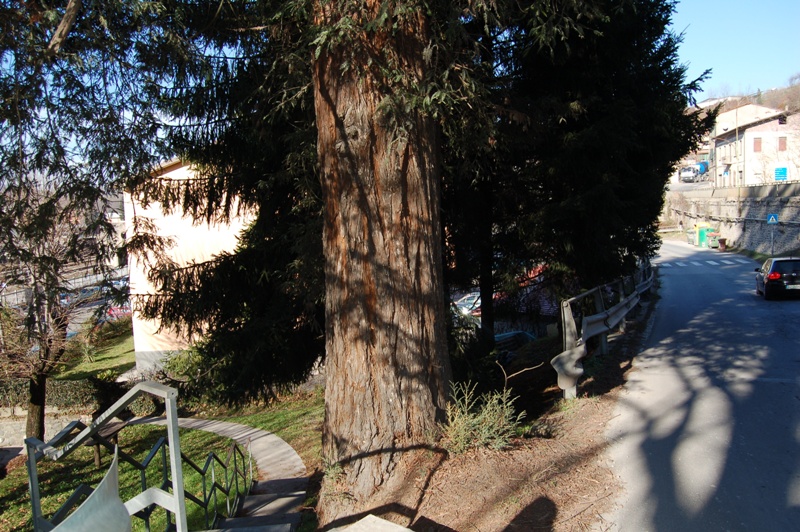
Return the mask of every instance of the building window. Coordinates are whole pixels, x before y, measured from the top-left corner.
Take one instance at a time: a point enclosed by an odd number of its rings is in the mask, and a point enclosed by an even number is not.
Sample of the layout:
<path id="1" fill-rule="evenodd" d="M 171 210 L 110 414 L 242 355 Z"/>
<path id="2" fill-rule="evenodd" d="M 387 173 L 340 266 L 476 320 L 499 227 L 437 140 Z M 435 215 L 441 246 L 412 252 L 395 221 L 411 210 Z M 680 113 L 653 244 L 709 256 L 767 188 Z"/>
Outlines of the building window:
<path id="1" fill-rule="evenodd" d="M 756 152 L 761 152 L 762 150 L 762 139 L 760 138 L 754 138 L 753 151 Z"/>
<path id="2" fill-rule="evenodd" d="M 778 151 L 786 151 L 787 149 L 787 137 L 779 137 L 778 140 Z"/>

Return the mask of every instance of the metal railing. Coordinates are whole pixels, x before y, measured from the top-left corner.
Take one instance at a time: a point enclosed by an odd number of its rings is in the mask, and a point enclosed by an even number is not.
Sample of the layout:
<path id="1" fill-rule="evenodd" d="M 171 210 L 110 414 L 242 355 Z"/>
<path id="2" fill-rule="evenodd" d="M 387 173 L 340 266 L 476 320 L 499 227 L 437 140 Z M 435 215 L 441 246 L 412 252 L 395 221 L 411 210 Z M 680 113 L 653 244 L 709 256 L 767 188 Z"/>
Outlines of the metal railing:
<path id="1" fill-rule="evenodd" d="M 648 262 L 641 265 L 635 274 L 611 283 L 593 288 L 579 295 L 561 302 L 562 342 L 563 351 L 551 360 L 551 364 L 558 374 L 558 385 L 562 389 L 565 398 L 574 398 L 577 394 L 577 382 L 584 372 L 581 360 L 587 356 L 587 340 L 599 336 L 598 348 L 601 354 L 608 354 L 607 336 L 640 301 L 640 295 L 651 288 L 654 277 L 652 266 Z"/>
<path id="2" fill-rule="evenodd" d="M 185 493 L 187 499 L 192 501 L 204 510 L 205 525 L 208 529 L 215 526 L 219 517 L 218 506 L 219 500 L 218 493 L 225 497 L 226 511 L 225 517 L 231 517 L 235 515 L 241 506 L 244 498 L 249 492 L 253 479 L 252 462 L 248 443 L 247 457 L 236 442 L 232 442 L 228 449 L 225 460 L 223 460 L 213 452 L 209 453 L 203 466 L 199 466 L 189 458 L 182 454 L 184 462 L 202 477 L 202 498 L 197 497 L 190 493 Z M 222 479 L 218 478 L 217 467 L 222 468 Z"/>
<path id="3" fill-rule="evenodd" d="M 48 532 L 66 519 L 68 515 L 93 489 L 82 484 L 48 520 L 42 513 L 40 488 L 36 463 L 43 457 L 57 462 L 85 444 L 103 445 L 140 473 L 140 493 L 123 504 L 129 515 L 144 520 L 146 529 L 150 531 L 150 516 L 159 507 L 166 510 L 166 530 L 188 531 L 186 504 L 187 499 L 200 506 L 205 515 L 206 528 L 213 526 L 218 518 L 219 495 L 225 496 L 227 517 L 233 516 L 250 489 L 253 477 L 252 462 L 249 447 L 246 454 L 236 442 L 231 443 L 224 461 L 212 452 L 201 467 L 181 453 L 178 430 L 177 393 L 175 389 L 153 382 L 143 382 L 138 384 L 88 426 L 80 421 L 71 422 L 46 444 L 35 438 L 27 438 L 28 467 L 34 532 Z M 143 394 L 149 394 L 165 400 L 167 437 L 160 437 L 142 462 L 121 451 L 102 432 L 112 424 L 112 420 Z M 183 470 L 184 463 L 202 477 L 202 498 L 184 491 Z M 148 488 L 147 475 L 148 467 L 154 462 L 160 463 L 162 475 L 160 485 Z"/>

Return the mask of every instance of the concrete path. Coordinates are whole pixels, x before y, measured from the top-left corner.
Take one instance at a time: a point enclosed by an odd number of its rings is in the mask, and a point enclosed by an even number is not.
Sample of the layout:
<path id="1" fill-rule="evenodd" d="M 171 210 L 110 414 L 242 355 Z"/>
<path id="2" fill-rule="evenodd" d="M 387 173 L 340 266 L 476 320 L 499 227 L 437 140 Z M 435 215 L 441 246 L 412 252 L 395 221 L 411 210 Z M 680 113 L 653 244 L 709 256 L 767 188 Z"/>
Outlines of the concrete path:
<path id="1" fill-rule="evenodd" d="M 283 485 L 290 483 L 294 486 L 301 486 L 305 488 L 307 481 L 307 473 L 306 468 L 302 460 L 292 447 L 279 437 L 272 433 L 240 424 L 227 422 L 194 418 L 180 418 L 178 422 L 180 428 L 200 430 L 214 433 L 234 440 L 246 449 L 249 443 L 252 455 L 256 463 L 259 472 L 258 479 L 260 483 L 279 483 Z M 140 418 L 135 422 L 166 425 L 166 418 Z"/>
<path id="2" fill-rule="evenodd" d="M 233 439 L 245 449 L 249 447 L 257 468 L 257 482 L 250 495 L 245 501 L 244 517 L 233 520 L 223 520 L 220 530 L 228 530 L 234 527 L 241 532 L 249 530 L 295 530 L 300 521 L 300 509 L 305 499 L 308 480 L 306 468 L 302 460 L 292 447 L 273 433 L 235 423 L 193 418 L 180 418 L 178 422 L 180 428 L 206 431 Z M 133 423 L 148 423 L 166 425 L 166 418 L 139 418 Z"/>

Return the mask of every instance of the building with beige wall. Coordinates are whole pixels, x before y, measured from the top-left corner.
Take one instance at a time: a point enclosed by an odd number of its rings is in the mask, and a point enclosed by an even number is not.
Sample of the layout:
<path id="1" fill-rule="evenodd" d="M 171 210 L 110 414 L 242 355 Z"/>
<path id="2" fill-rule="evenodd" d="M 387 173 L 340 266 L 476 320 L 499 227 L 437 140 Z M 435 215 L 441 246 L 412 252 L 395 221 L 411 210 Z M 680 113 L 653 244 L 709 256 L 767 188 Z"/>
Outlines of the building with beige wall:
<path id="1" fill-rule="evenodd" d="M 748 104 L 719 114 L 712 135 L 712 151 L 710 159 L 710 173 L 717 187 L 761 185 L 784 181 L 800 180 L 800 115 L 753 104 Z"/>
<path id="2" fill-rule="evenodd" d="M 181 266 L 207 261 L 224 251 L 233 251 L 238 243 L 239 234 L 253 218 L 246 215 L 234 218 L 228 223 L 196 223 L 189 217 L 185 217 L 179 212 L 164 214 L 160 203 L 154 202 L 146 206 L 126 192 L 124 198 L 124 203 L 127 237 L 132 237 L 134 217 L 145 217 L 154 225 L 157 235 L 171 239 L 173 243 L 167 251 L 169 258 Z M 135 311 L 135 300 L 139 297 L 158 293 L 148 279 L 148 257 L 130 256 L 128 261 L 130 279 L 129 283 L 131 298 L 134 303 L 133 326 L 136 367 L 139 372 L 147 372 L 157 368 L 169 353 L 182 350 L 188 347 L 193 339 L 180 331 L 165 328 L 161 330 L 158 322 L 145 319 Z M 181 180 L 193 179 L 194 173 L 190 166 L 180 161 L 172 161 L 164 164 L 154 178 Z"/>

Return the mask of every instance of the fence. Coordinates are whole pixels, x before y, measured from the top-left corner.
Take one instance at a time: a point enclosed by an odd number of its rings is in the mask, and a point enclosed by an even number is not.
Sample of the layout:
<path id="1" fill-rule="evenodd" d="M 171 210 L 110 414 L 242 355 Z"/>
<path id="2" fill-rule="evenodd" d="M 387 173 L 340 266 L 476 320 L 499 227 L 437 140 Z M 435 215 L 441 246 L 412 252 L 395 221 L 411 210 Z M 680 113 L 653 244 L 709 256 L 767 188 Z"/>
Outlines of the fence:
<path id="1" fill-rule="evenodd" d="M 26 305 L 30 299 L 31 289 L 15 289 L 11 286 L 9 286 L 0 291 L 0 305 L 8 307 L 20 307 Z M 92 274 L 65 281 L 65 290 L 70 291 L 74 291 L 84 287 L 98 285 L 106 281 L 105 275 Z M 128 275 L 128 267 L 125 266 L 114 271 L 113 277 L 122 277 Z"/>
<path id="2" fill-rule="evenodd" d="M 584 372 L 581 360 L 587 356 L 587 341 L 599 336 L 598 348 L 602 354 L 607 354 L 607 336 L 640 301 L 640 295 L 651 288 L 654 276 L 650 262 L 643 264 L 633 276 L 629 276 L 609 284 L 596 287 L 577 296 L 561 302 L 561 317 L 563 336 L 562 352 L 551 360 L 551 364 L 558 374 L 558 385 L 563 391 L 565 398 L 574 398 L 577 393 L 577 382 Z"/>

